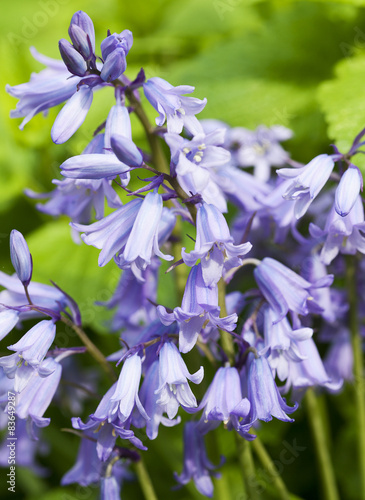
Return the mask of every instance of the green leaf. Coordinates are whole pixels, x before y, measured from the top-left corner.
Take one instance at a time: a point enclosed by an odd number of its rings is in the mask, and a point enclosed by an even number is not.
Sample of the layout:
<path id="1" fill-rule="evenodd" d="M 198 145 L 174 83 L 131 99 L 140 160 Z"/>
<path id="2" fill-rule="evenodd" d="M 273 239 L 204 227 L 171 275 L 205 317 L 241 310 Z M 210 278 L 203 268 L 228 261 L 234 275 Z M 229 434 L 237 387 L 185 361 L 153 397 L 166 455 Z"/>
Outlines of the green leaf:
<path id="1" fill-rule="evenodd" d="M 321 85 L 318 91 L 318 99 L 328 125 L 328 135 L 334 141 L 341 152 L 345 153 L 350 147 L 355 137 L 365 126 L 365 89 L 364 85 L 365 73 L 365 55 L 359 55 L 359 56 L 341 61 L 336 67 L 336 76 L 333 80 L 325 82 Z M 365 170 L 365 158 L 361 155 L 357 155 L 354 159 L 354 163 Z"/>
<path id="2" fill-rule="evenodd" d="M 33 257 L 34 268 L 33 277 L 34 281 L 49 283 L 49 279 L 53 281 L 76 300 L 80 308 L 84 325 L 93 326 L 99 333 L 107 330 L 103 322 L 111 315 L 102 307 L 95 306 L 95 301 L 107 301 L 114 291 L 121 273 L 113 262 L 102 268 L 98 267 L 98 258 L 99 250 L 83 243 L 76 245 L 71 238 L 71 229 L 66 218 L 46 224 L 31 234 L 26 238 Z"/>

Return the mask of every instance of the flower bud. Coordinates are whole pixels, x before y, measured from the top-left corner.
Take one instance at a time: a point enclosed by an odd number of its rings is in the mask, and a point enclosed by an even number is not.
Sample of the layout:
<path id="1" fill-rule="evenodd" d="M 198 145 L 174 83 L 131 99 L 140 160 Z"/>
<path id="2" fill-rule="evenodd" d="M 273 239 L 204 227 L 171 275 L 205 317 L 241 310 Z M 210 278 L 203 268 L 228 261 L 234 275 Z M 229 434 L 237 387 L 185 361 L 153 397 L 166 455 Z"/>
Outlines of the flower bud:
<path id="1" fill-rule="evenodd" d="M 141 153 L 137 147 L 132 140 L 127 137 L 123 136 L 119 134 L 116 134 L 111 137 L 111 146 L 115 154 L 120 161 L 125 164 L 131 167 L 140 167 L 143 162 L 143 158 Z"/>
<path id="2" fill-rule="evenodd" d="M 124 30 L 119 34 L 115 33 L 109 36 L 102 41 L 101 46 L 102 56 L 105 61 L 107 56 L 112 52 L 119 47 L 124 49 L 125 55 L 127 55 L 133 43 L 133 33 L 129 30 Z"/>
<path id="3" fill-rule="evenodd" d="M 363 182 L 362 175 L 359 169 L 352 164 L 345 172 L 342 176 L 339 184 L 336 190 L 335 201 L 335 209 L 338 214 L 343 217 L 347 216 L 353 207 L 363 186 Z"/>
<path id="4" fill-rule="evenodd" d="M 82 11 L 78 11 L 72 17 L 69 29 L 69 35 L 74 44 L 74 41 L 71 34 L 71 28 L 75 25 L 82 29 L 89 38 L 91 43 L 92 51 L 95 52 L 95 32 L 93 23 L 90 17 L 86 13 Z"/>
<path id="5" fill-rule="evenodd" d="M 126 67 L 126 58 L 124 48 L 118 47 L 108 55 L 101 71 L 100 77 L 105 81 L 112 81 L 116 79 L 125 71 Z"/>
<path id="6" fill-rule="evenodd" d="M 84 76 L 87 70 L 87 64 L 82 55 L 75 49 L 71 43 L 64 39 L 59 40 L 59 48 L 61 56 L 68 70 L 73 74 L 79 76 Z"/>
<path id="7" fill-rule="evenodd" d="M 69 27 L 69 34 L 74 47 L 81 54 L 85 60 L 89 60 L 93 57 L 93 52 L 90 40 L 87 35 L 80 27 L 74 24 Z"/>
<path id="8" fill-rule="evenodd" d="M 32 275 L 32 258 L 27 244 L 22 234 L 18 231 L 14 229 L 10 235 L 10 254 L 12 263 L 18 277 L 24 286 L 28 286 L 30 282 Z"/>

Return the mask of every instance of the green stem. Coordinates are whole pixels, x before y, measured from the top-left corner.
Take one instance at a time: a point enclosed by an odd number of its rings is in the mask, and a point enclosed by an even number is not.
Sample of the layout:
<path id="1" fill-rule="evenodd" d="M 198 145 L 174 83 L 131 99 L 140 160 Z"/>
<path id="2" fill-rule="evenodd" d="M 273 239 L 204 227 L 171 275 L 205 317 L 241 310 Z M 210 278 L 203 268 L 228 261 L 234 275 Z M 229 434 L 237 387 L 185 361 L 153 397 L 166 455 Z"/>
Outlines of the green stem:
<path id="1" fill-rule="evenodd" d="M 208 432 L 205 436 L 205 441 L 209 458 L 210 458 L 213 464 L 219 464 L 221 459 L 220 452 L 220 445 L 216 429 L 215 431 Z M 226 474 L 222 471 L 221 477 L 215 479 L 214 482 L 215 498 L 219 498 L 219 500 L 231 500 L 231 496 L 230 487 Z"/>
<path id="2" fill-rule="evenodd" d="M 223 348 L 232 366 L 234 363 L 234 348 L 232 336 L 226 331 L 220 330 L 221 339 Z M 218 284 L 218 301 L 220 308 L 220 316 L 223 317 L 227 316 L 226 301 L 226 286 L 225 282 L 222 277 Z"/>
<path id="3" fill-rule="evenodd" d="M 185 289 L 187 278 L 187 267 L 184 263 L 180 265 L 176 266 L 172 272 L 173 272 L 175 279 L 175 287 L 176 289 L 178 302 L 181 303 Z M 175 239 L 172 243 L 172 253 L 174 257 L 174 261 L 179 261 L 181 258 L 181 239 L 182 227 L 181 220 L 177 218 L 174 229 L 172 234 Z"/>
<path id="4" fill-rule="evenodd" d="M 271 477 L 273 484 L 277 491 L 278 497 L 282 500 L 290 500 L 290 496 L 285 484 L 280 476 L 279 472 L 276 467 L 271 458 L 260 439 L 257 436 L 256 439 L 252 441 L 252 445 L 255 453 L 263 466 L 268 472 Z"/>
<path id="5" fill-rule="evenodd" d="M 305 397 L 309 421 L 316 449 L 316 454 L 320 470 L 320 474 L 322 482 L 322 488 L 323 498 L 326 500 L 339 500 L 339 496 L 336 483 L 335 476 L 328 447 L 325 428 L 317 398 L 312 389 L 308 389 Z"/>
<path id="6" fill-rule="evenodd" d="M 240 436 L 236 432 L 235 436 L 237 449 L 239 454 L 239 459 L 242 470 L 246 492 L 248 493 L 248 498 L 251 500 L 259 500 L 259 489 L 258 491 L 259 484 L 257 483 L 254 463 L 252 455 L 251 443 Z"/>
<path id="7" fill-rule="evenodd" d="M 357 433 L 358 453 L 361 483 L 361 499 L 365 500 L 365 397 L 364 399 L 365 391 L 363 372 L 363 357 L 362 340 L 358 320 L 358 305 L 356 283 L 356 265 L 354 257 L 349 255 L 346 261 L 346 277 L 348 294 L 349 308 L 349 321 L 354 360 L 354 381 L 357 427 Z"/>
<path id="8" fill-rule="evenodd" d="M 153 487 L 153 485 L 147 470 L 143 462 L 142 458 L 137 462 L 135 464 L 135 468 L 141 488 L 143 492 L 145 500 L 157 500 L 157 497 Z"/>
<path id="9" fill-rule="evenodd" d="M 69 327 L 73 329 L 83 343 L 86 347 L 88 351 L 95 360 L 101 365 L 104 370 L 113 381 L 116 381 L 117 379 L 116 375 L 113 369 L 102 353 L 95 344 L 91 341 L 87 335 L 81 328 L 76 325 L 68 318 L 63 316 L 60 320 Z"/>

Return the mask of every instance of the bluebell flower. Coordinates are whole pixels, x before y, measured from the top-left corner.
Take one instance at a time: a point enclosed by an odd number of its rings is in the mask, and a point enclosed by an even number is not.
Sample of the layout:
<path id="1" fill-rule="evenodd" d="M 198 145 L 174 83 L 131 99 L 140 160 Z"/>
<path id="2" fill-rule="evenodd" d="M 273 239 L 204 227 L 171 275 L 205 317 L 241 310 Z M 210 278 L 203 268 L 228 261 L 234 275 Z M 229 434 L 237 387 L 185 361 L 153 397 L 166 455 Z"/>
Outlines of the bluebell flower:
<path id="1" fill-rule="evenodd" d="M 189 352 L 194 346 L 202 329 L 204 324 L 210 324 L 227 331 L 233 331 L 236 325 L 237 319 L 237 314 L 233 313 L 223 318 L 219 318 L 220 310 L 218 303 L 218 291 L 217 286 L 211 287 L 207 287 L 204 282 L 202 274 L 201 263 L 193 267 L 189 274 L 184 293 L 181 307 L 177 307 L 170 313 L 162 306 L 157 307 L 158 314 L 163 324 L 168 325 L 177 320 L 179 327 L 179 350 L 184 353 Z"/>
<path id="2" fill-rule="evenodd" d="M 195 89 L 194 87 L 185 85 L 174 87 L 165 80 L 158 77 L 152 77 L 143 84 L 143 89 L 146 97 L 152 106 L 158 111 L 159 115 L 156 119 L 156 124 L 162 127 L 167 120 L 167 129 L 169 133 L 180 134 L 184 126 L 191 134 L 195 135 L 202 132 L 202 128 L 195 115 L 201 112 L 205 106 L 207 101 L 206 99 L 201 100 L 191 97 L 187 97 L 182 94 L 191 94 Z"/>
<path id="3" fill-rule="evenodd" d="M 93 420 L 112 422 L 118 418 L 122 424 L 131 416 L 135 404 L 142 415 L 147 421 L 149 418 L 141 404 L 138 394 L 139 386 L 141 375 L 142 360 L 138 354 L 134 354 L 126 359 L 123 365 L 118 381 L 113 386 L 113 391 L 108 391 L 108 396 L 98 407 L 93 416 Z"/>
<path id="4" fill-rule="evenodd" d="M 119 174 L 123 187 L 128 184 L 130 177 L 129 171 L 130 167 L 120 161 L 110 148 L 112 138 L 116 135 L 122 135 L 131 140 L 131 126 L 129 113 L 127 108 L 121 105 L 119 101 L 110 109 L 105 126 L 105 134 L 100 134 L 94 138 L 81 155 L 78 155 L 67 159 L 61 166 L 61 173 L 64 177 L 79 179 L 106 179 L 111 180 Z"/>
<path id="5" fill-rule="evenodd" d="M 156 255 L 166 260 L 171 260 L 173 256 L 165 255 L 159 250 L 159 231 L 160 227 L 169 234 L 172 230 L 175 222 L 175 216 L 167 209 L 163 209 L 162 197 L 156 192 L 149 192 L 143 200 L 136 198 L 102 220 L 88 226 L 77 224 L 71 224 L 77 231 L 86 231 L 82 238 L 86 243 L 102 249 L 99 258 L 99 266 L 104 266 L 114 255 L 116 263 L 123 269 L 131 268 L 137 277 L 142 280 L 141 272 L 151 263 L 152 256 Z M 166 219 L 169 230 L 165 229 Z"/>
<path id="6" fill-rule="evenodd" d="M 310 312 L 319 312 L 323 310 L 316 304 L 311 295 L 311 288 L 330 286 L 333 281 L 333 275 L 328 275 L 324 278 L 320 279 L 317 283 L 311 283 L 303 278 L 287 267 L 274 259 L 268 257 L 263 259 L 260 265 L 255 268 L 254 275 L 261 292 L 276 314 L 276 323 L 284 318 L 290 310 L 302 315 L 306 315 Z"/>
<path id="7" fill-rule="evenodd" d="M 43 416 L 52 400 L 57 389 L 60 381 L 63 366 L 54 359 L 49 357 L 43 363 L 43 370 L 50 374 L 41 377 L 37 371 L 33 371 L 32 375 L 29 380 L 26 386 L 17 396 L 16 413 L 19 418 L 24 419 L 30 417 L 31 421 L 38 427 L 43 427 L 49 425 L 51 419 Z"/>
<path id="8" fill-rule="evenodd" d="M 114 208 L 119 208 L 122 203 L 112 184 L 112 180 L 103 179 L 68 179 L 60 180 L 56 179 L 51 182 L 57 186 L 51 193 L 38 194 L 26 189 L 26 193 L 29 197 L 37 199 L 44 199 L 51 198 L 45 204 L 37 203 L 37 209 L 52 216 L 66 215 L 71 218 L 72 222 L 86 224 L 91 222 L 93 209 L 95 212 L 95 218 L 100 219 L 104 217 L 105 203 L 105 199 L 109 207 Z M 100 155 L 105 156 L 106 152 L 105 148 L 106 134 L 97 134 L 84 150 L 83 155 Z M 130 176 L 128 173 L 121 176 L 120 180 L 123 186 L 128 184 Z M 72 236 L 76 243 L 80 242 L 79 233 L 73 229 Z"/>
<path id="9" fill-rule="evenodd" d="M 132 140 L 117 133 L 111 140 L 111 144 L 113 151 L 119 160 L 126 165 L 133 168 L 140 167 L 143 163 L 143 157 L 140 151 L 137 147 Z"/>
<path id="10" fill-rule="evenodd" d="M 186 139 L 176 134 L 166 133 L 164 138 L 171 151 L 171 175 L 176 175 L 179 182 L 185 192 L 193 194 L 200 194 L 205 202 L 214 205 L 222 212 L 227 212 L 227 205 L 226 198 L 220 186 L 221 181 L 217 178 L 217 174 L 221 168 L 225 167 L 230 158 L 230 153 L 222 147 L 225 131 L 224 129 L 220 129 L 205 135 L 202 132 L 191 140 Z"/>
<path id="11" fill-rule="evenodd" d="M 111 141 L 113 137 L 118 136 L 122 136 L 131 140 L 132 138 L 132 132 L 131 125 L 130 114 L 127 107 L 121 104 L 120 100 L 121 99 L 117 98 L 116 103 L 109 111 L 105 126 L 105 137 L 104 152 L 107 154 L 113 154 L 113 152 L 109 150 L 112 146 Z M 98 151 L 100 153 L 104 151 Z"/>
<path id="12" fill-rule="evenodd" d="M 86 60 L 91 59 L 94 54 L 95 50 L 95 31 L 93 23 L 91 19 L 84 11 L 78 11 L 72 16 L 68 32 L 71 40 L 76 49 L 81 53 Z"/>
<path id="13" fill-rule="evenodd" d="M 245 255 L 252 247 L 251 243 L 246 243 L 239 245 L 234 245 L 227 223 L 222 213 L 213 205 L 204 203 L 199 206 L 197 213 L 196 228 L 196 237 L 195 248 L 189 254 L 185 252 L 185 248 L 182 248 L 182 257 L 185 263 L 191 267 L 196 263 L 198 259 L 201 259 L 202 273 L 203 279 L 206 286 L 215 286 L 222 277 L 224 262 L 228 259 L 233 266 L 239 266 L 242 261 L 241 257 Z"/>
<path id="14" fill-rule="evenodd" d="M 240 127 L 228 129 L 226 134 L 225 147 L 231 151 L 233 164 L 239 167 L 254 167 L 254 176 L 264 182 L 269 180 L 271 173 L 271 167 L 284 165 L 289 158 L 288 153 L 281 147 L 280 142 L 291 138 L 293 134 L 291 130 L 283 126 L 275 125 L 271 127 L 267 127 L 260 125 L 257 129 L 253 131 Z"/>
<path id="15" fill-rule="evenodd" d="M 84 232 L 82 238 L 85 243 L 93 246 L 102 250 L 98 259 L 99 266 L 103 266 L 112 259 L 115 254 L 124 248 L 133 226 L 135 219 L 142 204 L 142 199 L 134 199 L 102 219 L 88 226 L 86 225 L 72 223 L 70 226 L 80 232 Z"/>
<path id="16" fill-rule="evenodd" d="M 91 106 L 93 98 L 93 88 L 85 83 L 77 90 L 67 102 L 57 116 L 51 130 L 51 137 L 54 143 L 61 144 L 67 141 L 78 129 L 84 121 Z"/>
<path id="17" fill-rule="evenodd" d="M 10 116 L 13 118 L 23 117 L 24 119 L 20 126 L 21 130 L 38 112 L 45 112 L 50 108 L 55 106 L 69 99 L 77 90 L 77 86 L 81 78 L 77 77 L 69 78 L 72 76 L 65 66 L 63 61 L 49 58 L 40 54 L 32 47 L 31 52 L 34 58 L 41 63 L 48 67 L 37 74 L 32 74 L 30 81 L 16 86 L 6 86 L 6 91 L 14 97 L 20 99 L 15 110 L 11 111 Z"/>
<path id="18" fill-rule="evenodd" d="M 295 215 L 297 219 L 301 218 L 306 212 L 309 206 L 319 193 L 329 178 L 334 167 L 334 158 L 326 154 L 321 154 L 313 159 L 306 165 L 300 168 L 284 168 L 277 171 L 278 175 L 288 180 L 287 184 L 287 188 L 283 196 L 286 200 L 295 200 Z"/>
<path id="19" fill-rule="evenodd" d="M 341 317 L 348 308 L 344 302 L 342 294 L 339 291 L 332 288 L 324 287 L 319 288 L 311 288 L 311 295 L 315 301 L 322 309 L 321 315 L 327 322 L 335 322 L 337 318 Z M 301 259 L 301 275 L 310 282 L 313 283 L 319 282 L 320 279 L 326 279 L 327 273 L 327 269 L 319 254 L 315 253 L 311 253 L 311 255 L 304 260 Z"/>
<path id="20" fill-rule="evenodd" d="M 43 199 L 50 198 L 43 204 L 38 202 L 36 206 L 38 210 L 49 215 L 56 217 L 63 215 L 70 217 L 71 221 L 76 223 L 87 224 L 91 222 L 94 209 L 96 218 L 98 220 L 104 217 L 105 199 L 109 207 L 114 208 L 122 207 L 122 203 L 111 182 L 106 179 L 95 180 L 91 179 L 70 179 L 58 180 L 56 179 L 51 182 L 57 187 L 49 193 L 39 194 L 27 190 L 26 194 L 33 198 Z M 78 232 L 73 230 L 73 237 L 75 242 L 79 243 Z"/>
<path id="21" fill-rule="evenodd" d="M 219 426 L 222 421 L 229 431 L 234 429 L 243 437 L 253 440 L 254 436 L 248 434 L 251 424 L 246 425 L 246 420 L 250 411 L 250 403 L 247 398 L 243 398 L 240 377 L 236 368 L 227 366 L 218 369 L 197 410 L 203 410 L 200 422 L 201 431 L 205 433 Z"/>
<path id="22" fill-rule="evenodd" d="M 104 462 L 108 460 L 112 454 L 117 437 L 128 440 L 134 446 L 142 450 L 147 450 L 140 439 L 136 437 L 130 427 L 132 416 L 122 423 L 117 416 L 111 424 L 106 420 L 101 420 L 95 417 L 95 414 L 91 414 L 90 417 L 86 423 L 82 422 L 81 418 L 72 417 L 72 424 L 73 428 L 87 433 L 92 432 L 94 437 L 96 440 L 96 450 L 99 460 Z M 98 407 L 99 415 L 101 410 L 104 410 L 111 396 L 115 390 L 116 384 L 114 384 L 104 396 Z"/>
<path id="23" fill-rule="evenodd" d="M 187 422 L 184 426 L 184 465 L 182 473 L 179 476 L 176 472 L 174 475 L 175 478 L 182 486 L 193 480 L 198 491 L 203 495 L 209 497 L 213 497 L 213 484 L 210 476 L 220 477 L 218 473 L 212 472 L 216 467 L 208 459 L 205 448 L 204 439 L 200 432 L 196 422 Z"/>
<path id="24" fill-rule="evenodd" d="M 2 340 L 15 326 L 18 323 L 19 319 L 19 312 L 15 310 L 7 309 L 0 309 L 0 340 Z"/>
<path id="25" fill-rule="evenodd" d="M 162 217 L 163 205 L 163 201 L 161 196 L 155 191 L 147 194 L 143 201 L 133 225 L 131 232 L 125 246 L 123 253 L 118 255 L 115 260 L 121 268 L 129 267 L 133 268 L 136 267 L 141 270 L 145 269 L 151 262 L 152 255 L 156 255 L 165 260 L 172 260 L 173 256 L 163 254 L 159 248 L 159 225 Z"/>
<path id="26" fill-rule="evenodd" d="M 126 69 L 126 57 L 124 49 L 122 47 L 118 47 L 108 55 L 103 65 L 100 76 L 103 81 L 110 82 L 116 80 L 119 76 L 123 74 Z"/>
<path id="27" fill-rule="evenodd" d="M 309 227 L 309 231 L 312 237 L 319 242 L 324 241 L 324 244 L 320 253 L 320 257 L 323 263 L 327 265 L 331 263 L 334 258 L 340 253 L 353 255 L 358 251 L 365 254 L 365 239 L 364 234 L 365 228 L 364 211 L 361 197 L 359 194 L 352 209 L 347 216 L 342 217 L 336 211 L 333 206 L 327 218 L 325 226 L 323 230 L 316 225 L 311 223 Z"/>
<path id="28" fill-rule="evenodd" d="M 281 320 L 277 322 L 276 321 L 277 316 L 275 311 L 269 306 L 264 307 L 264 331 L 265 347 L 268 347 L 272 350 L 289 350 L 292 344 L 292 340 L 296 340 L 300 341 L 309 338 L 313 335 L 313 329 L 306 327 L 295 328 L 291 326 L 287 318 L 285 317 Z"/>
<path id="29" fill-rule="evenodd" d="M 292 413 L 298 408 L 297 404 L 293 407 L 288 406 L 281 396 L 274 380 L 271 368 L 265 356 L 256 357 L 252 356 L 248 369 L 247 380 L 247 396 L 250 403 L 250 412 L 248 420 L 251 424 L 257 420 L 261 420 L 266 422 L 272 420 L 272 417 L 288 422 L 294 421 L 286 415 Z"/>
<path id="30" fill-rule="evenodd" d="M 13 266 L 19 279 L 26 288 L 29 285 L 32 275 L 33 266 L 32 259 L 28 246 L 23 235 L 15 229 L 11 231 L 10 238 L 10 255 Z"/>
<path id="31" fill-rule="evenodd" d="M 28 318 L 43 317 L 42 314 L 33 309 L 25 308 L 20 307 L 28 304 L 28 300 L 25 294 L 23 286 L 16 275 L 10 276 L 0 271 L 0 283 L 5 289 L 0 292 L 0 303 L 13 308 L 19 308 L 19 317 L 20 321 Z M 32 281 L 28 287 L 29 294 L 35 304 L 41 307 L 55 312 L 56 313 L 65 310 L 68 304 L 66 296 L 60 291 L 54 287 Z"/>
<path id="32" fill-rule="evenodd" d="M 133 423 L 135 426 L 140 428 L 145 426 L 147 437 L 152 440 L 156 438 L 158 434 L 158 429 L 160 424 L 170 427 L 180 424 L 181 418 L 172 419 L 169 414 L 169 418 L 162 415 L 166 410 L 165 405 L 161 403 L 162 394 L 158 391 L 160 383 L 160 366 L 161 361 L 155 360 L 150 366 L 147 371 L 139 393 L 140 400 L 150 418 L 151 419 L 147 421 L 139 415 L 133 417 Z M 190 389 L 188 384 L 184 385 L 188 390 L 188 394 L 190 394 Z M 174 385 L 173 388 L 165 389 L 168 391 L 174 391 Z M 179 385 L 176 392 L 181 391 L 181 387 Z M 170 402 L 167 407 L 172 408 L 172 406 Z M 196 403 L 194 396 L 193 396 L 192 400 Z M 178 398 L 176 393 L 176 398 Z"/>
<path id="33" fill-rule="evenodd" d="M 244 171 L 229 164 L 228 164 L 216 170 L 215 181 L 220 187 L 226 197 L 245 212 L 256 212 L 262 209 L 262 201 L 267 199 L 267 196 L 271 193 L 272 189 L 269 185 L 263 182 L 249 173 Z"/>
<path id="34" fill-rule="evenodd" d="M 59 40 L 59 48 L 62 59 L 66 66 L 69 72 L 75 75 L 80 76 L 85 76 L 88 68 L 88 66 L 83 56 L 75 49 L 71 43 L 64 39 Z"/>
<path id="35" fill-rule="evenodd" d="M 333 329 L 331 325 L 330 339 L 331 343 L 324 360 L 324 366 L 327 374 L 333 382 L 340 382 L 343 380 L 352 382 L 354 378 L 353 366 L 354 364 L 354 355 L 349 332 L 346 327 L 341 327 L 333 336 Z"/>
<path id="36" fill-rule="evenodd" d="M 125 30 L 119 34 L 114 33 L 108 36 L 101 44 L 102 56 L 104 60 L 104 63 L 101 70 L 101 78 L 105 81 L 113 81 L 122 75 L 126 68 L 126 57 L 133 43 L 133 35 L 129 30 Z"/>
<path id="37" fill-rule="evenodd" d="M 110 34 L 102 41 L 101 46 L 102 56 L 105 61 L 109 55 L 116 49 L 119 47 L 123 49 L 126 55 L 127 55 L 129 51 L 133 44 L 133 35 L 130 30 L 126 29 L 120 33 L 116 33 Z"/>
<path id="38" fill-rule="evenodd" d="M 101 478 L 101 483 L 100 500 L 120 500 L 120 493 L 121 489 L 119 483 L 118 485 L 117 479 L 113 476 L 107 476 L 109 477 L 105 477 Z"/>
<path id="39" fill-rule="evenodd" d="M 335 201 L 335 209 L 338 214 L 343 217 L 347 216 L 349 214 L 358 198 L 360 192 L 363 188 L 363 179 L 362 174 L 358 168 L 354 165 L 350 165 L 348 169 L 344 173 L 341 178 L 340 182 L 336 190 Z"/>
<path id="40" fill-rule="evenodd" d="M 36 368 L 42 362 L 55 338 L 56 330 L 56 326 L 53 320 L 42 320 L 34 326 L 16 343 L 8 347 L 9 349 L 17 352 L 19 357 L 31 366 Z"/>
<path id="41" fill-rule="evenodd" d="M 187 380 L 190 380 L 197 385 L 203 380 L 204 370 L 202 366 L 195 374 L 190 374 L 176 346 L 171 342 L 165 342 L 162 347 L 159 354 L 159 384 L 154 393 L 158 395 L 157 404 L 161 406 L 170 419 L 174 418 L 178 410 L 179 404 L 185 408 L 195 408 L 197 405 L 196 399 L 191 390 Z"/>
<path id="42" fill-rule="evenodd" d="M 289 365 L 289 371 L 285 386 L 280 390 L 285 394 L 292 388 L 297 398 L 303 390 L 309 387 L 313 387 L 322 386 L 332 391 L 338 390 L 342 387 L 343 381 L 342 379 L 332 379 L 327 372 L 320 357 L 318 350 L 312 338 L 310 338 L 299 343 L 297 347 L 302 359 L 299 361 L 288 359 Z"/>
<path id="43" fill-rule="evenodd" d="M 92 433 L 89 440 L 87 437 L 81 440 L 75 465 L 61 478 L 61 485 L 66 485 L 74 483 L 77 483 L 84 487 L 97 482 L 100 480 L 103 469 L 103 462 L 98 457 L 96 450 L 96 443 L 93 439 Z"/>

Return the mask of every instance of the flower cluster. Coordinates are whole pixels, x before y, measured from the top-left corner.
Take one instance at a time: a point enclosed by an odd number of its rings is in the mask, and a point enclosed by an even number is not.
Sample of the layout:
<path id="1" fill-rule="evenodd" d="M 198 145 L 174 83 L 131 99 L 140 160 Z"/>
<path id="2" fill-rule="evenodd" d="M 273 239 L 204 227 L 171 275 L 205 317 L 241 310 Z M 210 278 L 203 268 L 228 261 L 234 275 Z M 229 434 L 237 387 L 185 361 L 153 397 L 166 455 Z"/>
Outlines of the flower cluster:
<path id="1" fill-rule="evenodd" d="M 124 479 L 130 479 L 129 465 L 141 459 L 149 441 L 157 438 L 160 425 L 171 427 L 181 424 L 180 410 L 192 416 L 184 426 L 184 464 L 182 473 L 174 477 L 181 486 L 193 479 L 199 492 L 212 497 L 214 468 L 206 453 L 204 437 L 220 425 L 249 441 L 255 439 L 259 421 L 281 420 L 288 423 L 308 387 L 339 392 L 345 378 L 351 380 L 353 359 L 347 324 L 348 304 L 334 278 L 343 274 L 343 254 L 365 254 L 365 226 L 361 171 L 349 161 L 362 145 L 359 135 L 349 153 L 320 154 L 303 166 L 293 162 L 279 143 L 291 137 L 291 131 L 281 126 L 260 127 L 255 131 L 231 127 L 221 122 L 196 118 L 208 101 L 190 96 L 195 88 L 187 84 L 175 87 L 158 76 L 147 80 L 142 69 L 132 82 L 124 74 L 134 38 L 129 30 L 107 35 L 97 55 L 93 22 L 81 10 L 73 15 L 68 32 L 71 42 L 63 39 L 58 43 L 62 60 L 55 61 L 32 51 L 47 67 L 27 83 L 6 88 L 19 102 L 11 117 L 24 117 L 21 128 L 36 114 L 66 101 L 50 132 L 55 144 L 65 143 L 81 126 L 91 106 L 94 91 L 113 88 L 115 101 L 83 153 L 64 160 L 59 168 L 64 180 L 54 180 L 56 188 L 48 194 L 27 193 L 32 197 L 48 200 L 37 209 L 52 216 L 68 215 L 74 241 L 99 248 L 98 266 L 113 265 L 121 276 L 113 297 L 102 306 L 116 309 L 109 329 L 120 334 L 118 350 L 106 358 L 83 331 L 80 312 L 74 300 L 59 288 L 32 282 L 33 260 L 23 235 L 14 229 L 10 238 L 10 254 L 16 275 L 0 274 L 0 340 L 29 319 L 38 321 L 7 348 L 13 353 L 0 358 L 1 380 L 17 395 L 16 416 L 21 421 L 28 421 L 31 434 L 51 423 L 44 415 L 57 393 L 66 357 L 88 351 L 111 377 L 111 384 L 90 415 L 86 415 L 80 400 L 70 424 L 82 438 L 75 465 L 63 476 L 62 485 L 100 483 L 101 499 L 118 499 Z M 170 308 L 159 300 L 158 287 L 164 287 L 161 261 L 174 261 L 166 272 L 177 272 L 177 296 L 182 298 Z M 74 329 L 87 348 L 57 349 L 56 325 L 61 321 Z M 130 114 L 142 121 L 152 151 L 146 151 L 134 142 Z M 215 372 L 199 402 L 191 386 L 201 384 L 208 363 Z M 139 95 L 140 89 L 157 114 L 155 127 L 146 122 Z M 182 355 L 195 349 L 203 365 L 190 371 Z M 322 360 L 316 344 L 317 339 L 331 342 L 327 358 Z M 194 244 L 181 246 L 180 225 L 187 229 Z M 77 356 L 71 356 L 66 372 L 78 371 Z M 252 279 L 247 281 L 243 269 L 254 264 Z M 133 176 L 149 175 L 138 184 L 130 182 Z M 322 196 L 326 210 L 314 210 Z M 271 245 L 266 244 L 272 228 L 275 239 Z M 234 205 L 235 217 L 225 215 Z M 290 393 L 294 405 L 284 399 Z M 308 231 L 301 231 L 308 218 Z M 273 166 L 280 167 L 275 178 Z M 170 151 L 167 161 L 163 151 Z"/>

